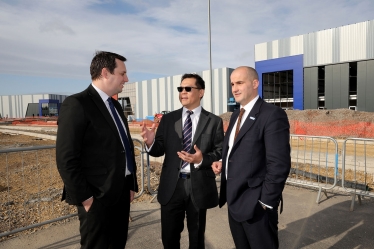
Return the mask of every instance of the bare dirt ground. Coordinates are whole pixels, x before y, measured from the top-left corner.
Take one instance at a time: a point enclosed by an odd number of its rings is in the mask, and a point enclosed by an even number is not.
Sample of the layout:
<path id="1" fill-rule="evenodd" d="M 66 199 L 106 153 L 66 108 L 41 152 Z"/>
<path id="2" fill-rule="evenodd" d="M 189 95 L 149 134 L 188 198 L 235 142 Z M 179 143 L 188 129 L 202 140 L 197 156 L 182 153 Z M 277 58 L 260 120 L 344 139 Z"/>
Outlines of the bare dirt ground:
<path id="1" fill-rule="evenodd" d="M 76 213 L 76 208 L 60 201 L 61 197 L 63 184 L 56 167 L 55 158 L 55 149 L 48 149 L 35 151 L 7 153 L 7 154 L 0 153 L 0 233 L 57 218 L 66 215 Z M 13 135 L 4 133 L 0 133 L 0 150 L 11 148 L 24 148 L 34 146 L 55 145 L 55 141 L 42 139 L 23 135 Z M 161 170 L 160 164 L 156 162 L 150 162 L 150 184 L 152 192 L 157 190 L 158 183 Z M 147 170 L 145 165 L 144 174 L 144 193 L 139 197 L 134 200 L 134 202 L 150 201 L 153 197 L 149 192 L 147 188 L 148 183 Z M 51 225 L 49 225 L 28 230 L 22 233 L 31 233 L 39 229 L 45 228 Z M 139 169 L 137 173 L 139 189 L 141 191 L 141 173 Z M 137 164 L 140 170 L 140 152 L 136 151 L 136 158 Z M 68 219 L 60 222 L 70 222 Z M 3 237 L 0 241 L 7 239 Z"/>

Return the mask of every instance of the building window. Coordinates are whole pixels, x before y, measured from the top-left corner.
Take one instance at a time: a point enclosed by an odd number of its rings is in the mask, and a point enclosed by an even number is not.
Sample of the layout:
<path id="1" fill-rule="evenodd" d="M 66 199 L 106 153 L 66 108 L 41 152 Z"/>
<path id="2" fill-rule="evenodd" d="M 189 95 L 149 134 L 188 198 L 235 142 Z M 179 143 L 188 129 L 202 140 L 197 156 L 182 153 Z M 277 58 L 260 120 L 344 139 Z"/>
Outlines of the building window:
<path id="1" fill-rule="evenodd" d="M 349 109 L 356 110 L 357 102 L 357 62 L 353 62 L 349 63 Z"/>
<path id="2" fill-rule="evenodd" d="M 318 109 L 325 109 L 325 66 L 319 66 L 318 69 Z"/>
<path id="3" fill-rule="evenodd" d="M 289 70 L 285 71 L 281 71 L 277 72 L 266 73 L 262 75 L 263 83 L 262 81 L 263 87 L 263 99 L 267 102 L 278 106 L 284 109 L 293 109 L 293 70 Z"/>

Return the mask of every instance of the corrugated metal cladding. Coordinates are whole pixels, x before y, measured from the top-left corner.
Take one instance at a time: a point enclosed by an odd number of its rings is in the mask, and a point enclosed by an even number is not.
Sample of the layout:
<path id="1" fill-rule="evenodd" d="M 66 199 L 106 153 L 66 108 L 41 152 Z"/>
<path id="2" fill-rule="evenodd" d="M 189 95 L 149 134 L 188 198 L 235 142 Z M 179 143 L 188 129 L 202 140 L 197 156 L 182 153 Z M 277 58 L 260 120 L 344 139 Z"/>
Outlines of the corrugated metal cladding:
<path id="1" fill-rule="evenodd" d="M 182 107 L 179 101 L 179 94 L 176 88 L 179 86 L 182 75 L 175 75 L 166 77 L 138 82 L 134 82 L 136 91 L 135 117 L 138 119 L 142 119 L 164 110 L 171 111 L 176 110 Z M 212 70 L 212 86 L 211 84 L 210 75 L 211 75 L 209 70 L 197 72 L 205 81 L 205 93 L 203 99 L 200 101 L 203 108 L 217 115 L 227 112 L 227 104 L 230 91 L 231 93 L 230 80 L 230 75 L 233 69 L 227 68 L 221 68 Z M 122 97 L 127 97 L 126 88 L 120 95 Z"/>
<path id="2" fill-rule="evenodd" d="M 374 20 L 339 27 L 293 37 L 276 40 L 255 45 L 255 61 L 274 59 L 300 54 L 304 54 L 304 67 L 310 67 L 314 66 L 339 63 L 353 61 L 366 60 L 374 58 Z M 301 48 L 299 43 L 303 44 Z M 300 49 L 295 49 L 296 47 Z"/>
<path id="3" fill-rule="evenodd" d="M 40 100 L 44 99 L 59 100 L 60 103 L 62 103 L 68 95 L 45 94 L 35 94 L 33 95 L 6 95 L 0 96 L 0 114 L 4 117 L 8 116 L 10 118 L 20 118 L 25 117 L 27 109 L 29 103 L 39 103 Z"/>

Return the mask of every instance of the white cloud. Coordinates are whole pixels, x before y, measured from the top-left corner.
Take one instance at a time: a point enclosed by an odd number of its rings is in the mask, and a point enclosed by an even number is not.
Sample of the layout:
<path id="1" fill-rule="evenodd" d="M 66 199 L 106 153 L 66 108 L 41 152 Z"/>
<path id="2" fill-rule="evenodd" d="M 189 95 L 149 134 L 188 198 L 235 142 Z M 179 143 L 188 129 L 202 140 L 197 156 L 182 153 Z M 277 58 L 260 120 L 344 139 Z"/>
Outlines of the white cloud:
<path id="1" fill-rule="evenodd" d="M 198 0 L 177 0 L 171 1 L 135 0 L 87 0 L 83 1 L 69 0 L 54 1 L 40 0 L 20 0 L 12 2 L 0 0 L 0 74 L 15 74 L 62 77 L 69 77 L 78 79 L 89 78 L 89 65 L 95 50 L 107 50 L 119 53 L 127 57 L 129 73 L 144 73 L 166 75 L 180 74 L 186 72 L 206 70 L 209 66 L 208 41 L 208 1 Z M 355 1 L 343 0 L 317 0 L 313 1 L 301 0 L 286 0 L 282 1 L 266 0 L 221 0 L 211 2 L 212 54 L 214 68 L 227 66 L 254 65 L 254 44 L 363 21 L 371 19 L 374 1 L 370 0 Z"/>

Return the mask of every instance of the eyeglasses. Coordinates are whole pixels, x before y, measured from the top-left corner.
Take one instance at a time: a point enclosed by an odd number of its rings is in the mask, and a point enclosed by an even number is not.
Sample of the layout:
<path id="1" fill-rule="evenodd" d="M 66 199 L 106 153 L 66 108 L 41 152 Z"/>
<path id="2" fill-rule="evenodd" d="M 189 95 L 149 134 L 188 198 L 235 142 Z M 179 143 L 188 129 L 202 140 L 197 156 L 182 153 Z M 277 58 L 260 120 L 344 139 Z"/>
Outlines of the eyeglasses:
<path id="1" fill-rule="evenodd" d="M 185 89 L 186 92 L 191 92 L 192 88 L 196 89 L 200 89 L 202 88 L 192 87 L 177 87 L 178 92 L 181 92 Z"/>

